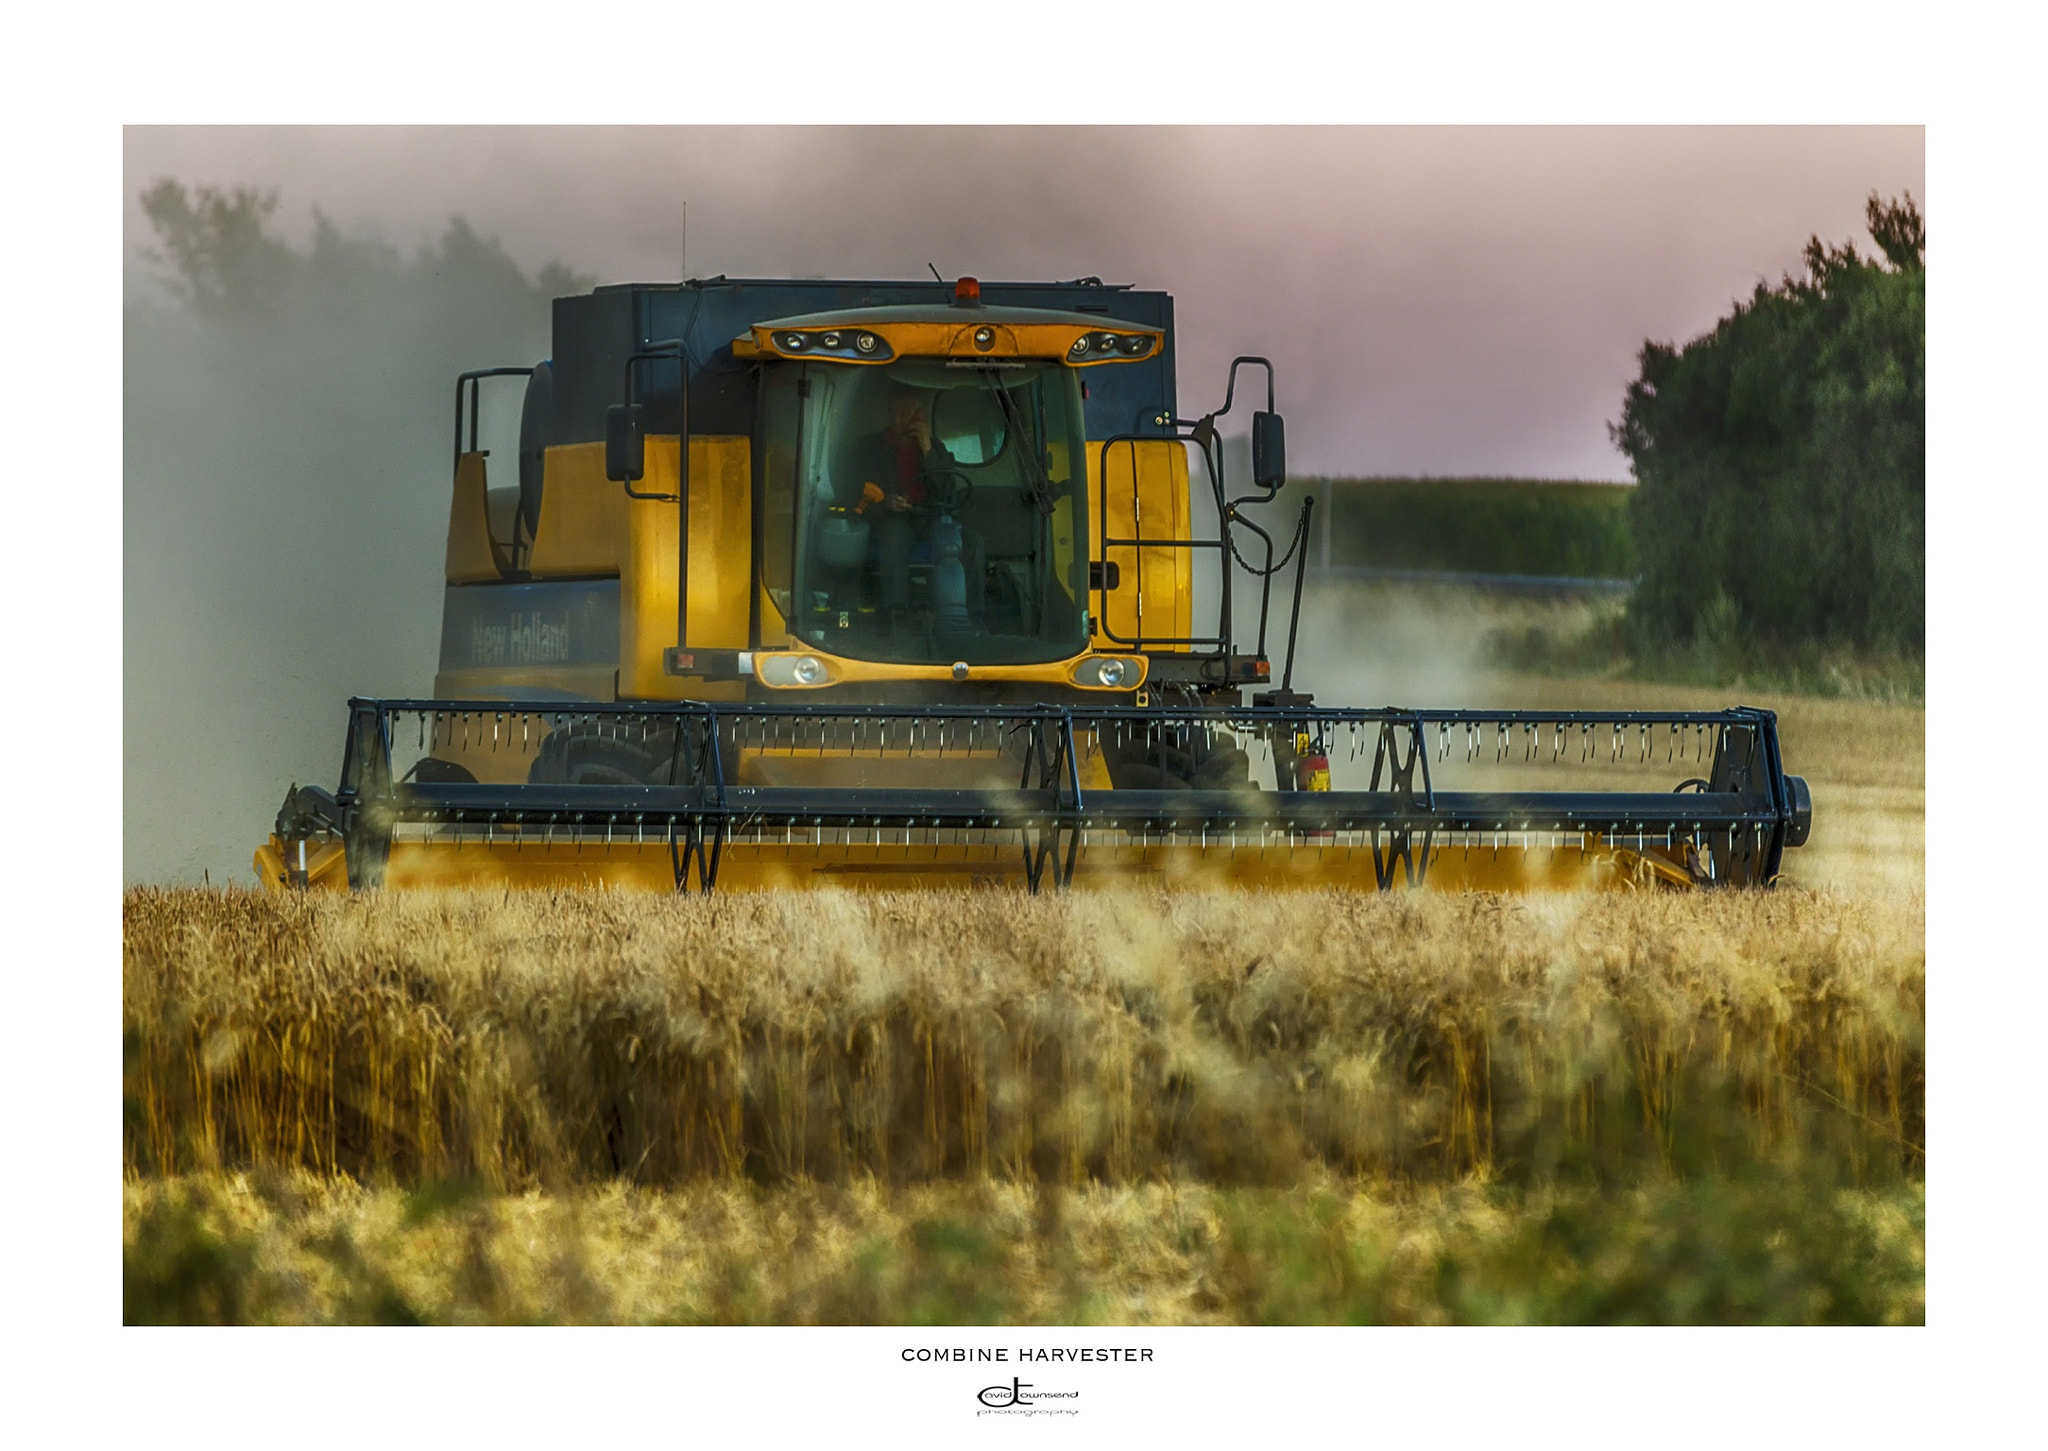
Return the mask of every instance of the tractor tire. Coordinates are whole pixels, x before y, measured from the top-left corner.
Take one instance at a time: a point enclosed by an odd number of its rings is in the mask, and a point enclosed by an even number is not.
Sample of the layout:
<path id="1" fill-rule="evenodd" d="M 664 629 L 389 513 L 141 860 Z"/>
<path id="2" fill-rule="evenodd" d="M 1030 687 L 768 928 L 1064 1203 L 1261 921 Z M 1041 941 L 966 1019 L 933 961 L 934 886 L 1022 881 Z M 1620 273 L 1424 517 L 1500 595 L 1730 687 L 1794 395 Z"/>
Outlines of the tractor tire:
<path id="1" fill-rule="evenodd" d="M 629 723 L 623 726 L 598 722 L 576 722 L 557 729 L 543 741 L 529 770 L 528 781 L 535 784 L 668 785 L 676 759 L 676 724 L 666 721 L 657 723 Z M 737 781 L 737 744 L 731 735 L 722 733 L 722 757 L 728 786 Z M 686 739 L 678 785 L 696 782 L 694 739 Z"/>
<path id="2" fill-rule="evenodd" d="M 1127 741 L 1109 752 L 1105 761 L 1113 789 L 1142 789 L 1247 791 L 1257 789 L 1251 779 L 1249 758 L 1233 739 L 1204 730 L 1198 733 L 1162 731 L 1146 739 Z"/>

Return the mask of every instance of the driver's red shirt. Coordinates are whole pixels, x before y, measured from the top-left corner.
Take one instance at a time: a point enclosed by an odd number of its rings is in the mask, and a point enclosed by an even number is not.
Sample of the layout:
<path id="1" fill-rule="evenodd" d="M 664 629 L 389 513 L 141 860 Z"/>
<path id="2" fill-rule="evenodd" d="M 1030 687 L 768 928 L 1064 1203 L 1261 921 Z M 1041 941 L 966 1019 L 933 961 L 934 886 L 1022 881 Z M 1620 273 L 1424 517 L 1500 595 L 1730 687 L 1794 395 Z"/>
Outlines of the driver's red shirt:
<path id="1" fill-rule="evenodd" d="M 894 461 L 896 487 L 893 491 L 901 494 L 911 503 L 916 505 L 925 503 L 925 487 L 919 475 L 922 454 L 914 437 L 900 437 L 885 429 L 882 439 Z"/>

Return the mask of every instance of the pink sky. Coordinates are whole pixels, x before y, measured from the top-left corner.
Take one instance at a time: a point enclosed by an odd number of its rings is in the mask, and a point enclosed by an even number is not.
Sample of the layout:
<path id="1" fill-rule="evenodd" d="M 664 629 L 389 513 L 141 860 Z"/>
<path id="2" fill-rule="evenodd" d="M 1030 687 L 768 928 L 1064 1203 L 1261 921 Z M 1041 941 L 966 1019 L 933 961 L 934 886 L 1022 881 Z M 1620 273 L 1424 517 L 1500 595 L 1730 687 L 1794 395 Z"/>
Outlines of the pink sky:
<path id="1" fill-rule="evenodd" d="M 609 282 L 695 275 L 928 276 L 926 266 L 993 279 L 1102 278 L 1172 291 L 1178 300 L 1182 413 L 1216 406 L 1230 356 L 1261 352 L 1275 359 L 1295 474 L 1479 474 L 1626 479 L 1626 467 L 1606 436 L 1643 339 L 1680 340 L 1700 334 L 1756 283 L 1795 267 L 1808 235 L 1868 245 L 1861 214 L 1868 193 L 1926 195 L 1923 128 L 505 128 L 338 128 L 129 128 L 124 135 L 131 292 L 145 283 L 133 260 L 142 222 L 133 195 L 154 178 L 277 187 L 284 230 L 303 237 L 315 205 L 341 225 L 411 243 L 460 213 L 530 268 L 555 259 Z"/>

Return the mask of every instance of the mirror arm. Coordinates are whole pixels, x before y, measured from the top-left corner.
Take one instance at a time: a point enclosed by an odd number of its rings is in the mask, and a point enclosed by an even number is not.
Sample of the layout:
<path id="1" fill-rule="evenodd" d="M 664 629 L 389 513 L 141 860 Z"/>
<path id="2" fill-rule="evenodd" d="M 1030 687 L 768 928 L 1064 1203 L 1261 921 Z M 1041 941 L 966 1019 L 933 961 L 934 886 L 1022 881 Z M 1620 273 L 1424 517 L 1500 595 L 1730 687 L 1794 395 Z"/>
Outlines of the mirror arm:
<path id="1" fill-rule="evenodd" d="M 636 365 L 644 361 L 675 357 L 681 364 L 684 360 L 684 344 L 680 338 L 647 343 L 644 348 L 629 355 L 625 364 L 624 389 L 624 405 L 630 409 L 634 403 L 634 380 Z M 687 492 L 688 461 L 687 456 L 687 423 L 682 428 L 679 467 L 679 492 L 674 495 L 639 491 L 631 486 L 638 475 L 621 480 L 628 496 L 636 500 L 681 503 Z M 687 370 L 685 366 L 679 385 L 679 401 L 686 420 L 687 414 Z"/>
<path id="2" fill-rule="evenodd" d="M 1228 415 L 1233 404 L 1235 385 L 1239 367 L 1248 364 L 1264 367 L 1267 377 L 1268 400 L 1266 412 L 1275 412 L 1274 367 L 1266 357 L 1245 355 L 1233 359 L 1229 373 L 1224 406 L 1208 417 L 1213 418 Z"/>

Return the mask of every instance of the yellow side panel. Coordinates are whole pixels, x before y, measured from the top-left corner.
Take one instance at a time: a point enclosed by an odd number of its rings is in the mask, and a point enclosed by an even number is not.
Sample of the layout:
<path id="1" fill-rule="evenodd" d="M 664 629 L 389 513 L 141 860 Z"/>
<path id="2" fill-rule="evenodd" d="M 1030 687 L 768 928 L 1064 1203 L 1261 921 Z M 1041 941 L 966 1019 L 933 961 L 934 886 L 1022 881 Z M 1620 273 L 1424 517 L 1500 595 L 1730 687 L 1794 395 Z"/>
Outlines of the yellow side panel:
<path id="1" fill-rule="evenodd" d="M 528 562 L 529 571 L 536 577 L 584 577 L 618 575 L 625 550 L 628 498 L 621 484 L 606 477 L 603 442 L 557 446 L 545 450 L 545 480 L 541 515 Z M 647 478 L 635 486 L 645 492 L 673 492 L 675 477 L 675 440 L 650 437 L 646 441 Z M 657 473 L 666 443 L 666 483 Z"/>
<path id="2" fill-rule="evenodd" d="M 460 455 L 454 475 L 445 560 L 445 573 L 448 584 L 460 584 L 497 581 L 510 570 L 510 563 L 490 534 L 487 506 L 487 466 L 485 453 L 474 451 Z"/>
<path id="3" fill-rule="evenodd" d="M 677 558 L 678 505 L 660 500 L 626 500 L 627 540 L 620 571 L 620 638 L 617 694 L 622 698 L 659 698 L 677 693 L 662 669 L 662 650 L 676 644 Z M 650 436 L 645 439 L 645 476 L 635 487 L 639 492 L 675 494 L 678 486 L 679 440 L 674 436 Z"/>
<path id="4" fill-rule="evenodd" d="M 689 646 L 743 649 L 749 647 L 749 590 L 752 584 L 751 462 L 748 439 L 743 436 L 703 436 L 690 439 Z M 677 504 L 647 500 L 627 500 L 627 544 L 621 566 L 621 593 L 619 693 L 622 698 L 669 699 L 701 694 L 701 686 L 664 673 L 663 651 L 676 644 Z M 646 478 L 635 487 L 642 492 L 677 493 L 678 439 L 671 436 L 646 439 Z"/>
<path id="5" fill-rule="evenodd" d="M 709 648 L 747 648 L 749 644 L 749 592 L 753 577 L 753 545 L 750 440 L 744 436 L 701 436 L 690 439 L 690 533 L 688 645 Z"/>
<path id="6" fill-rule="evenodd" d="M 1112 648 L 1142 636 L 1148 641 L 1183 638 L 1191 634 L 1193 551 L 1183 548 L 1121 546 L 1106 551 L 1101 542 L 1105 536 L 1187 540 L 1190 533 L 1188 468 L 1185 448 L 1176 440 L 1156 439 L 1117 444 L 1105 461 L 1103 444 L 1088 443 L 1091 558 L 1118 565 L 1118 587 L 1108 592 L 1096 639 L 1099 648 Z M 1104 468 L 1108 470 L 1106 492 L 1102 487 Z"/>

